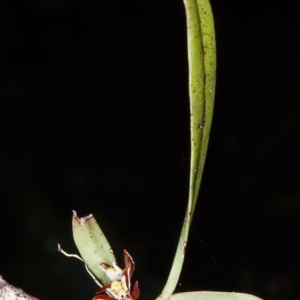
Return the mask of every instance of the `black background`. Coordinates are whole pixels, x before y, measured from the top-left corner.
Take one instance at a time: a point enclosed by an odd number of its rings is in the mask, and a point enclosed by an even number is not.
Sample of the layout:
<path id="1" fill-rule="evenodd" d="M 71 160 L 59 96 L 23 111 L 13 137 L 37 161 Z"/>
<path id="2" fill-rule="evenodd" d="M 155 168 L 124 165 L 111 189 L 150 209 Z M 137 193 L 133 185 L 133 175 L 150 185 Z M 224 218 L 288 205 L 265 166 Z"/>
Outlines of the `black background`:
<path id="1" fill-rule="evenodd" d="M 6 280 L 41 299 L 92 299 L 96 287 L 79 261 L 65 258 L 56 251 L 58 242 L 68 252 L 77 253 L 71 234 L 71 212 L 74 208 L 80 217 L 93 213 L 110 241 L 122 266 L 121 250 L 125 247 L 135 260 L 137 267 L 133 278 L 139 280 L 143 299 L 150 300 L 159 294 L 166 280 L 174 254 L 187 200 L 189 152 L 189 119 L 185 21 L 184 8 L 181 0 L 137 1 L 34 0 L 29 2 L 10 1 L 1 9 L 0 88 L 0 177 L 1 217 L 0 272 Z M 249 292 L 268 300 L 299 299 L 300 265 L 299 225 L 300 207 L 299 168 L 300 99 L 299 78 L 299 15 L 297 5 L 284 1 L 227 1 L 213 0 L 212 5 L 215 17 L 218 57 L 216 104 L 209 150 L 199 202 L 195 213 L 185 264 L 177 291 L 212 290 Z"/>

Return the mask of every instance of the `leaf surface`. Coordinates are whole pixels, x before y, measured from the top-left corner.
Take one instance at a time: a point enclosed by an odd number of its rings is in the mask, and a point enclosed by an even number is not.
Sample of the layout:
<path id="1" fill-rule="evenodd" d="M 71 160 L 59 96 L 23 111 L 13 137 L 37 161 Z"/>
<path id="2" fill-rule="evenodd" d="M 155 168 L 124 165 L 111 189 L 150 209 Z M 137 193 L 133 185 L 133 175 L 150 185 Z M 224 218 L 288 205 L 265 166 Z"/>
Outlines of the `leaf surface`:
<path id="1" fill-rule="evenodd" d="M 105 263 L 112 266 L 112 262 L 116 260 L 111 247 L 93 215 L 90 215 L 79 219 L 75 211 L 73 211 L 72 225 L 73 235 L 74 240 L 77 247 L 83 260 L 91 272 L 100 280 L 102 284 L 106 285 L 111 282 L 106 275 L 100 267 L 100 263 Z"/>
<path id="2" fill-rule="evenodd" d="M 225 292 L 202 291 L 201 291 L 197 292 L 190 292 L 173 294 L 170 298 L 170 300 L 262 300 L 262 299 L 252 295 L 243 293 Z"/>

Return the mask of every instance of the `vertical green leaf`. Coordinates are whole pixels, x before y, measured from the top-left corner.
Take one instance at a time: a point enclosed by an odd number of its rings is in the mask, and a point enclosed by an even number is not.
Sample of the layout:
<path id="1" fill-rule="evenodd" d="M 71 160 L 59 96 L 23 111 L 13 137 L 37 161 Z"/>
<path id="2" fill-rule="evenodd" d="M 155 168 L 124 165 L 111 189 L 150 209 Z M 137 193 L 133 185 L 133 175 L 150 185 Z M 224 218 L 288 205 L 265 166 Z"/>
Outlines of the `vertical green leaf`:
<path id="1" fill-rule="evenodd" d="M 196 182 L 194 188 L 193 204 L 192 209 L 194 211 L 199 191 L 205 162 L 209 139 L 212 121 L 214 104 L 216 79 L 216 51 L 215 34 L 213 16 L 209 0 L 197 0 L 198 12 L 199 12 L 202 42 L 203 51 L 202 52 L 202 58 L 204 66 L 204 98 L 200 100 L 203 101 L 201 109 L 198 109 L 196 104 L 198 99 L 190 94 L 191 108 L 191 114 L 195 115 L 202 114 L 201 123 L 195 122 L 191 128 L 191 135 L 193 140 L 193 131 L 196 137 L 200 137 L 199 148 L 196 146 L 193 150 L 193 141 L 191 144 L 191 150 L 192 156 L 195 151 L 195 161 L 191 163 L 191 171 L 194 166 L 197 171 L 195 175 L 192 171 L 190 174 L 190 182 L 194 182 L 192 177 L 196 176 Z M 195 131 L 200 131 L 200 135 L 196 135 Z M 190 183 L 190 189 L 192 189 L 192 184 Z M 194 65 L 194 69 L 198 66 Z"/>
<path id="2" fill-rule="evenodd" d="M 198 196 L 208 145 L 213 113 L 216 76 L 216 53 L 215 38 L 213 16 L 210 4 L 208 0 L 183 0 L 185 6 L 187 23 L 188 64 L 189 66 L 189 88 L 190 110 L 191 150 L 189 193 L 189 198 L 185 217 L 177 249 L 171 270 L 166 284 L 161 294 L 157 299 L 169 299 L 174 291 L 178 281 L 183 264 L 190 226 Z"/>

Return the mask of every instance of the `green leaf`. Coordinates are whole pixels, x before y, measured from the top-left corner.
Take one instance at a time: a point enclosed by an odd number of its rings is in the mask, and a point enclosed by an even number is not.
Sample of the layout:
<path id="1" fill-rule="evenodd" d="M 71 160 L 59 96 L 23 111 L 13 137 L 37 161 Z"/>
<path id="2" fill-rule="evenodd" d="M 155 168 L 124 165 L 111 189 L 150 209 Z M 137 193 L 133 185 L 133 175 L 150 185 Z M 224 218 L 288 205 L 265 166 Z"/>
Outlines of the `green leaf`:
<path id="1" fill-rule="evenodd" d="M 208 0 L 184 0 L 186 8 L 188 33 L 188 47 L 189 69 L 189 85 L 191 133 L 191 151 L 190 172 L 189 201 L 191 205 L 191 213 L 193 214 L 197 200 L 205 162 L 208 145 L 213 113 L 216 78 L 216 50 L 214 26 L 213 16 L 210 4 Z"/>
<path id="2" fill-rule="evenodd" d="M 75 211 L 73 211 L 72 225 L 73 233 L 73 237 L 76 245 L 84 262 L 92 273 L 100 280 L 103 285 L 110 283 L 110 281 L 100 267 L 100 263 L 105 263 L 111 265 L 113 261 L 116 261 L 115 257 L 111 248 L 106 238 L 92 214 L 83 218 L 78 218 L 78 217 Z"/>
<path id="3" fill-rule="evenodd" d="M 173 294 L 170 298 L 170 300 L 262 300 L 262 299 L 252 295 L 248 294 L 241 293 L 227 292 L 216 292 L 206 291 L 202 291 L 200 292 L 192 292 Z"/>
<path id="4" fill-rule="evenodd" d="M 190 182 L 189 183 L 189 196 L 187 208 L 183 225 L 173 264 L 166 284 L 161 294 L 157 299 L 169 299 L 177 284 L 183 264 L 189 231 L 200 187 L 208 145 L 213 113 L 216 76 L 216 52 L 214 26 L 213 16 L 209 0 L 183 0 L 185 6 L 187 22 L 188 55 L 189 73 L 190 122 L 191 138 Z"/>

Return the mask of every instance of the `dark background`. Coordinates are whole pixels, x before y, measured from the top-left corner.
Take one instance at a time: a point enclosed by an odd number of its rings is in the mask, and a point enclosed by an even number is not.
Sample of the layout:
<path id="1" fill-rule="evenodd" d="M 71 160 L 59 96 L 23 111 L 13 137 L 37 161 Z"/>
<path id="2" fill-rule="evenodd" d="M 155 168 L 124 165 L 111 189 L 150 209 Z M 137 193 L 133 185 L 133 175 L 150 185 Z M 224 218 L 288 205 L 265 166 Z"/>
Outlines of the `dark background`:
<path id="1" fill-rule="evenodd" d="M 41 299 L 92 299 L 96 287 L 79 261 L 68 259 L 57 252 L 58 242 L 67 252 L 77 253 L 71 234 L 71 212 L 74 208 L 80 217 L 93 213 L 109 239 L 122 266 L 121 250 L 125 247 L 135 260 L 137 266 L 134 278 L 140 281 L 141 299 L 150 300 L 159 294 L 167 278 L 177 242 L 187 199 L 189 152 L 189 132 L 185 19 L 183 3 L 179 0 L 139 1 L 33 0 L 29 2 L 7 1 L 8 5 L 1 4 L 0 95 L 0 186 L 1 208 L 0 272 L 6 280 Z M 212 290 L 249 292 L 268 300 L 299 299 L 300 270 L 299 221 L 300 214 L 299 159 L 300 108 L 299 67 L 299 12 L 296 5 L 279 1 L 230 1 L 212 0 L 215 15 L 218 55 L 216 105 L 209 150 L 200 197 L 192 227 L 186 261 L 177 291 Z"/>

